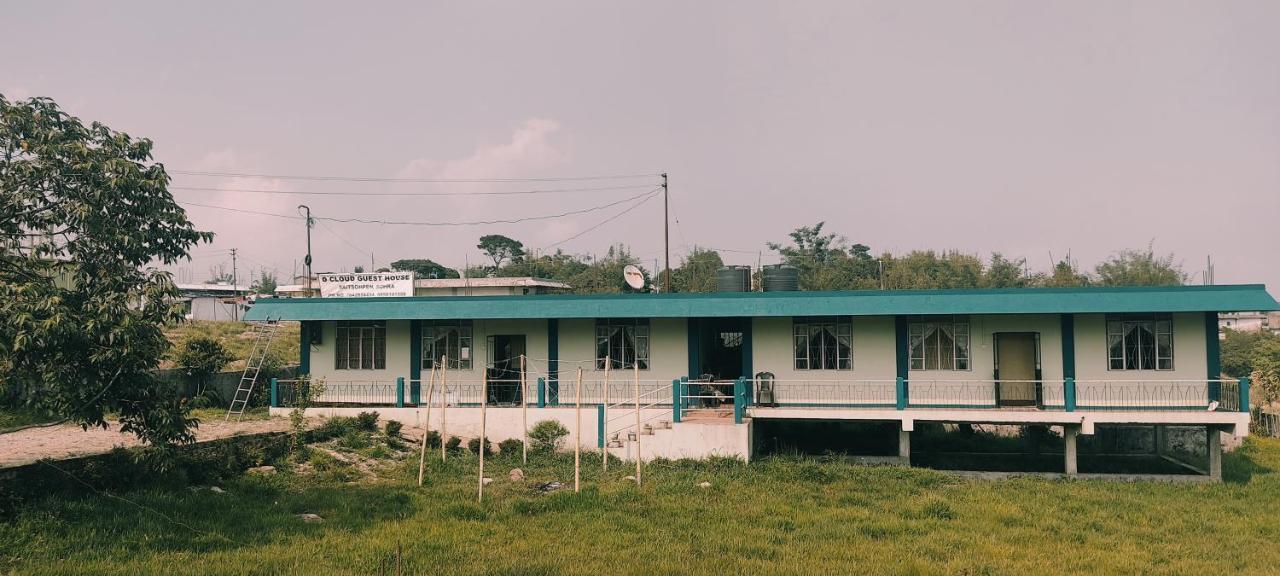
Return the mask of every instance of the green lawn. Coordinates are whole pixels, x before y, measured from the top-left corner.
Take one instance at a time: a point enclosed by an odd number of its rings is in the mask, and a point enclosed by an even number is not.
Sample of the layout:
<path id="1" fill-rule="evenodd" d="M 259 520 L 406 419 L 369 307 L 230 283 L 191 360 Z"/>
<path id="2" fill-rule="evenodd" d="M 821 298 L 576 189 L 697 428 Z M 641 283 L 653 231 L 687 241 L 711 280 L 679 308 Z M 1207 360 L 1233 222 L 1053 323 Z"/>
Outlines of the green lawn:
<path id="1" fill-rule="evenodd" d="M 353 476 L 335 468 L 316 476 L 247 476 L 224 483 L 225 494 L 183 489 L 136 491 L 122 495 L 173 519 L 103 495 L 52 499 L 27 505 L 15 518 L 0 524 L 0 572 L 40 574 L 373 574 L 401 548 L 405 574 L 797 574 L 898 573 L 919 574 L 1136 573 L 1171 574 L 1274 573 L 1280 562 L 1280 440 L 1252 439 L 1225 459 L 1225 484 L 1178 484 L 1018 479 L 999 481 L 970 480 L 930 470 L 861 466 L 838 461 L 777 457 L 746 465 L 735 461 L 657 462 L 647 468 L 642 489 L 621 478 L 633 469 L 618 462 L 602 475 L 598 458 L 584 458 L 583 493 L 572 493 L 572 456 L 537 457 L 524 483 L 508 481 L 511 458 L 491 457 L 489 469 L 494 480 L 482 505 L 475 502 L 475 456 L 456 456 L 446 465 L 432 458 L 426 488 L 415 486 L 416 459 L 395 462 L 374 481 L 346 484 Z M 540 495 L 531 486 L 552 479 L 566 482 L 568 490 Z M 319 513 L 323 523 L 302 523 L 298 513 Z"/>

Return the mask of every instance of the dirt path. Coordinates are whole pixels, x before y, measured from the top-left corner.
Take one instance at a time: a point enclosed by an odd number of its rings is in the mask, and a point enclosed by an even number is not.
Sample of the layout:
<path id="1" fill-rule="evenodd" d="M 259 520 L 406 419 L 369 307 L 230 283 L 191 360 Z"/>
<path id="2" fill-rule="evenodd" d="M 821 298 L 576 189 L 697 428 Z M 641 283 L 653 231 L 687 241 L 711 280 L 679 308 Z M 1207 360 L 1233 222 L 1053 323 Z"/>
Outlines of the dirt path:
<path id="1" fill-rule="evenodd" d="M 86 431 L 75 425 L 67 424 L 44 428 L 33 428 L 12 433 L 0 435 L 0 468 L 16 466 L 31 463 L 44 458 L 61 459 L 107 452 L 118 446 L 130 447 L 141 444 L 133 434 L 121 433 L 117 422 L 112 421 L 108 429 L 92 428 Z M 206 441 L 236 435 L 288 430 L 290 424 L 286 418 L 263 419 L 237 422 L 225 422 L 220 419 L 203 421 L 196 431 L 197 441 Z"/>

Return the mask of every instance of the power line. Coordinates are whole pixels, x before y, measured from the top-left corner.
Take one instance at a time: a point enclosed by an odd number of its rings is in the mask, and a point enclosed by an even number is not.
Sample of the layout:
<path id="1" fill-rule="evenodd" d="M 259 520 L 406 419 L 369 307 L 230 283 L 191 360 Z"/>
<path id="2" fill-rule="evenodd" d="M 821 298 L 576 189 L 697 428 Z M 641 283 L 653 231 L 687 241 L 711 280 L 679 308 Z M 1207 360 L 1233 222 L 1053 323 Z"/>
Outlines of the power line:
<path id="1" fill-rule="evenodd" d="M 365 193 L 340 191 L 295 191 L 209 187 L 168 186 L 172 190 L 284 195 L 352 196 L 357 197 L 366 196 L 370 197 L 383 196 L 411 197 L 415 196 L 430 197 L 457 196 L 501 196 L 555 194 L 589 192 L 631 190 L 651 188 L 650 184 L 637 185 L 551 189 L 520 190 L 512 191 L 443 192 L 369 192 Z"/>
<path id="2" fill-rule="evenodd" d="M 599 223 L 571 236 L 544 247 L 540 250 L 548 250 L 556 247 L 580 237 L 603 226 L 629 212 L 636 209 L 655 197 L 657 191 L 655 191 L 635 204 L 604 220 Z"/>
<path id="3" fill-rule="evenodd" d="M 433 227 L 508 224 L 554 219 L 583 214 L 601 210 L 649 196 L 656 195 L 659 190 L 655 188 L 640 194 L 605 204 L 582 209 L 552 214 L 508 219 L 469 221 L 399 221 L 357 218 L 343 218 L 312 216 L 312 220 L 325 220 L 333 222 L 390 225 L 427 226 Z M 235 212 L 268 216 L 293 220 L 302 219 L 304 217 L 269 212 L 265 212 L 222 206 L 183 201 L 177 201 L 182 205 L 224 210 Z"/>
<path id="4" fill-rule="evenodd" d="M 372 253 L 364 250 L 340 234 L 334 229 L 323 222 L 318 222 L 321 226 L 332 235 L 337 238 L 362 255 L 372 256 Z"/>
<path id="5" fill-rule="evenodd" d="M 617 180 L 633 179 L 660 176 L 660 173 L 652 173 L 563 177 L 521 178 L 487 178 L 465 179 L 420 178 L 375 177 L 355 176 L 309 175 L 290 175 L 200 171 L 168 170 L 170 174 L 194 176 L 227 177 L 248 177 L 287 180 L 360 182 L 404 182 L 427 183 L 491 183 L 514 182 L 547 182 L 572 181 Z"/>

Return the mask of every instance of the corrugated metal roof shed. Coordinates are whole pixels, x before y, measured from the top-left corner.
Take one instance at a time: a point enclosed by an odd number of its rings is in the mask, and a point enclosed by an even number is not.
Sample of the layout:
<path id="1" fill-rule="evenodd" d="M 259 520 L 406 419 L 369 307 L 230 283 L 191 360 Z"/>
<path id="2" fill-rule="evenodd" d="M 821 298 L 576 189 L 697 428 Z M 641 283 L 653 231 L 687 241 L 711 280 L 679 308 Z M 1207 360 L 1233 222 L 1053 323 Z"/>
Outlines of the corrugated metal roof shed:
<path id="1" fill-rule="evenodd" d="M 1276 301 L 1261 284 L 1198 286 L 1047 288 L 966 290 L 703 293 L 446 297 L 259 299 L 246 316 L 247 321 L 277 318 L 288 320 L 354 320 L 645 317 L 740 317 L 847 315 L 972 314 L 1263 311 L 1280 310 Z"/>

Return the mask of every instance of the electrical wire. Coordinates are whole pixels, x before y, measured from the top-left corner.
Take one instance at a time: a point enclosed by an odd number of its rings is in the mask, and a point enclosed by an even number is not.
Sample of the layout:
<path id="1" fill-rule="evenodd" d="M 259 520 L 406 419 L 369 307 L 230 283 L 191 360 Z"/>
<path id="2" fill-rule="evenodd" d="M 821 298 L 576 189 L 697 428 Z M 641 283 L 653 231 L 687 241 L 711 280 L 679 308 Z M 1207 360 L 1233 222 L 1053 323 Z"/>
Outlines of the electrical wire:
<path id="1" fill-rule="evenodd" d="M 170 190 L 218 192 L 282 195 L 303 195 L 369 197 L 388 196 L 404 197 L 489 196 L 533 195 L 615 191 L 644 189 L 651 188 L 651 184 L 636 185 L 550 189 L 502 191 L 454 192 L 370 192 L 322 191 L 294 191 L 210 187 L 168 186 Z"/>
<path id="2" fill-rule="evenodd" d="M 654 177 L 660 177 L 662 173 L 651 173 L 565 177 L 519 178 L 487 178 L 465 179 L 415 178 L 315 175 L 289 175 L 202 171 L 168 170 L 169 174 L 193 176 L 226 177 L 248 177 L 287 180 L 360 182 L 402 182 L 425 183 L 493 183 L 516 182 L 542 182 L 620 180 Z"/>
<path id="3" fill-rule="evenodd" d="M 438 221 L 434 222 L 414 221 L 399 221 L 357 218 L 342 218 L 318 216 L 312 216 L 312 220 L 349 223 L 438 227 L 504 224 L 513 224 L 525 222 L 555 219 L 598 211 L 646 197 L 654 197 L 661 188 L 655 188 L 646 192 L 623 199 L 605 204 L 582 209 L 552 214 L 506 219 L 467 221 Z M 304 219 L 300 216 L 259 211 L 185 201 L 177 201 L 182 205 L 224 210 L 235 212 L 269 216 L 293 220 Z"/>
<path id="4" fill-rule="evenodd" d="M 549 245 L 540 250 L 548 250 L 556 247 L 580 237 L 603 226 L 629 212 L 638 208 L 653 198 L 657 196 L 656 191 L 635 204 L 604 220 L 578 233 Z"/>

